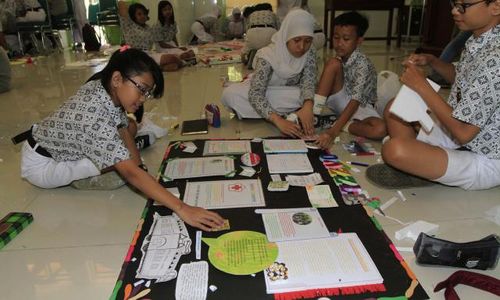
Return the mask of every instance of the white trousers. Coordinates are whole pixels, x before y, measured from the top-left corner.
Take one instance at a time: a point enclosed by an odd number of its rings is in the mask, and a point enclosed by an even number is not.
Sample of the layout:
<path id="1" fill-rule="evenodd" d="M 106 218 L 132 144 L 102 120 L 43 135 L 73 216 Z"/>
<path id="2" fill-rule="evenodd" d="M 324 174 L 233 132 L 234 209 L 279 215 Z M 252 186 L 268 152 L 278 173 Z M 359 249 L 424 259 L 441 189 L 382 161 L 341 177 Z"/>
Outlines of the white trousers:
<path id="1" fill-rule="evenodd" d="M 25 179 L 32 184 L 41 188 L 54 188 L 68 185 L 75 180 L 77 180 L 99 175 L 101 173 L 93 163 L 88 159 L 84 159 L 76 161 L 69 161 L 57 162 L 52 158 L 46 157 L 36 152 L 26 141 L 22 146 L 21 161 L 21 177 Z"/>
<path id="2" fill-rule="evenodd" d="M 494 159 L 490 159 L 485 156 L 469 151 L 454 150 L 460 146 L 452 139 L 447 131 L 440 127 L 439 123 L 436 123 L 430 133 L 426 133 L 422 128 L 417 136 L 417 140 L 439 147 L 446 151 L 448 158 L 447 170 L 443 176 L 435 180 L 436 181 L 449 186 L 457 186 L 467 190 L 479 190 L 488 189 L 500 185 L 500 160 Z"/>
<path id="3" fill-rule="evenodd" d="M 241 83 L 232 84 L 223 90 L 221 101 L 224 106 L 230 110 L 234 111 L 240 119 L 245 118 L 264 118 L 257 113 L 250 103 L 248 94 L 249 94 L 251 79 L 248 79 Z M 269 102 L 271 107 L 276 111 L 280 113 L 287 114 L 295 111 L 302 107 L 303 103 L 300 96 L 300 88 L 295 86 L 268 86 L 266 93 L 266 97 Z"/>

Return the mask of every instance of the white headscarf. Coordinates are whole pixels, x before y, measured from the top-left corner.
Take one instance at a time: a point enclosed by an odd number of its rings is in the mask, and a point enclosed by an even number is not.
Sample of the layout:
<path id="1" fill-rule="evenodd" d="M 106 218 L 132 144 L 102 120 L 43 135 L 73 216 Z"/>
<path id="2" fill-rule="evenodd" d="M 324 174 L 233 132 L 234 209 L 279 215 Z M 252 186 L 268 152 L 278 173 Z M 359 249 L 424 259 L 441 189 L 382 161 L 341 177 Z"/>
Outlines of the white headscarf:
<path id="1" fill-rule="evenodd" d="M 277 75 L 281 79 L 286 81 L 288 79 L 293 77 L 302 72 L 308 55 L 306 54 L 299 58 L 294 57 L 288 50 L 286 43 L 291 39 L 300 36 L 308 36 L 313 37 L 314 33 L 314 23 L 315 21 L 312 15 L 304 10 L 300 9 L 295 9 L 289 12 L 281 25 L 280 30 L 273 35 L 271 40 L 271 44 L 259 50 L 255 56 L 254 63 L 260 58 L 265 60 L 270 63 L 273 69 L 273 75 Z"/>

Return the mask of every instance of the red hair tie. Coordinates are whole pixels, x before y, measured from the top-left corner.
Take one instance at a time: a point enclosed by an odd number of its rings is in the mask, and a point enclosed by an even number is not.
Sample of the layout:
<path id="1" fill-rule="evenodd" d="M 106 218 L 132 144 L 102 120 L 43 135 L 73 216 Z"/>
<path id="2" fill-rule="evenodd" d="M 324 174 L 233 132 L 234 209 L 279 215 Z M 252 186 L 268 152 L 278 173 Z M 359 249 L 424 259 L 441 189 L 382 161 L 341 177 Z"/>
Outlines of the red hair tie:
<path id="1" fill-rule="evenodd" d="M 119 50 L 121 53 L 131 48 L 129 45 L 126 44 L 122 46 L 121 47 Z"/>

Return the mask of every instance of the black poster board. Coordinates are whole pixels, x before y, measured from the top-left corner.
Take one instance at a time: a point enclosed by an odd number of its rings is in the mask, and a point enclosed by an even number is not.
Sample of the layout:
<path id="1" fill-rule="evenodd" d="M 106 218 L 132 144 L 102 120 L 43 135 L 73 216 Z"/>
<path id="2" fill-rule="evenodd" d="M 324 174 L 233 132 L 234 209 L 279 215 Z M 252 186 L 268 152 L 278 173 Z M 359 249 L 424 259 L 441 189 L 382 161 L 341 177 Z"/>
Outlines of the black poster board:
<path id="1" fill-rule="evenodd" d="M 323 208 L 318 210 L 330 232 L 356 232 L 384 279 L 385 292 L 367 293 L 351 295 L 341 295 L 342 299 L 359 299 L 403 296 L 412 283 L 412 279 L 395 255 L 390 246 L 392 243 L 377 223 L 368 216 L 366 210 L 360 205 L 348 206 L 344 204 L 339 190 L 318 158 L 323 151 L 309 149 L 308 156 L 315 172 L 320 173 L 324 181 L 329 184 L 339 207 L 335 208 Z M 206 299 L 274 299 L 274 295 L 267 295 L 262 271 L 252 276 L 238 276 L 227 274 L 216 269 L 209 262 L 209 284 L 218 287 L 215 292 L 208 291 Z M 267 186 L 271 178 L 267 170 L 266 158 L 262 148 L 262 143 L 251 143 L 252 151 L 261 157 L 261 163 L 254 168 L 258 171 L 252 178 L 259 178 L 262 182 L 266 204 L 266 208 L 287 208 L 310 207 L 310 203 L 305 188 L 291 186 L 287 192 L 267 192 Z M 170 215 L 172 211 L 162 206 L 154 206 L 149 199 L 142 216 L 144 222 L 139 236 L 134 238 L 135 246 L 131 246 L 128 255 L 137 259 L 124 262 L 114 293 L 110 299 L 123 299 L 125 286 L 130 283 L 134 283 L 140 280 L 135 278 L 136 272 L 140 262 L 141 254 L 140 247 L 152 224 L 155 211 L 161 215 Z M 261 215 L 255 213 L 255 208 L 215 209 L 223 217 L 230 220 L 231 231 L 244 230 L 257 231 L 266 234 Z M 176 279 L 164 283 L 151 284 L 150 291 L 143 299 L 175 299 L 175 289 Z M 170 145 L 159 171 L 163 172 L 168 159 L 179 157 L 199 157 L 203 155 L 204 140 L 197 140 L 193 141 L 198 148 L 193 154 L 183 152 L 181 147 Z M 196 229 L 187 225 L 190 237 L 193 242 L 190 253 L 181 257 L 176 268 L 177 272 L 182 264 L 196 261 L 194 247 Z M 166 187 L 178 187 L 182 198 L 186 184 L 186 180 L 176 180 L 164 183 L 160 180 L 161 184 Z M 415 289 L 413 295 L 408 299 L 428 299 L 428 295 L 419 283 Z M 190 181 L 200 181 L 249 178 L 237 175 L 233 178 L 215 177 L 191 178 Z M 208 246 L 202 242 L 201 259 L 208 262 Z M 229 231 L 220 232 L 203 232 L 203 237 L 215 238 Z M 238 154 L 235 158 L 235 170 L 240 170 L 241 161 Z M 137 293 L 147 287 L 135 287 L 133 294 Z"/>

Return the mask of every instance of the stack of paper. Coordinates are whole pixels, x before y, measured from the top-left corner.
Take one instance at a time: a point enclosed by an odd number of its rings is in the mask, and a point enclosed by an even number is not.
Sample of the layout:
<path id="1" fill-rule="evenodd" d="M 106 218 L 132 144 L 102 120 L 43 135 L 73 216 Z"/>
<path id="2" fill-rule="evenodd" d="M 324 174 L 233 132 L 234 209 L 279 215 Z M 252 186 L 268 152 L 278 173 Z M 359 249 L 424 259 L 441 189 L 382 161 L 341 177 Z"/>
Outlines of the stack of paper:
<path id="1" fill-rule="evenodd" d="M 241 154 L 251 152 L 251 146 L 250 141 L 246 140 L 215 140 L 211 141 L 206 141 L 205 143 L 203 155 L 205 156 L 210 155 L 237 154 Z"/>
<path id="2" fill-rule="evenodd" d="M 313 168 L 308 158 L 307 154 L 269 154 L 266 156 L 270 175 L 271 174 L 280 173 L 313 173 Z"/>
<path id="3" fill-rule="evenodd" d="M 278 242 L 279 254 L 276 261 L 284 264 L 288 270 L 288 279 L 272 281 L 265 275 L 267 294 L 290 292 L 324 288 L 333 288 L 377 284 L 383 283 L 383 279 L 375 265 L 356 233 L 344 233 L 334 237 L 319 239 L 301 240 L 282 242 Z"/>
<path id="4" fill-rule="evenodd" d="M 264 152 L 267 153 L 307 153 L 308 149 L 304 140 L 282 139 L 272 139 L 270 140 L 264 140 L 263 143 Z"/>

